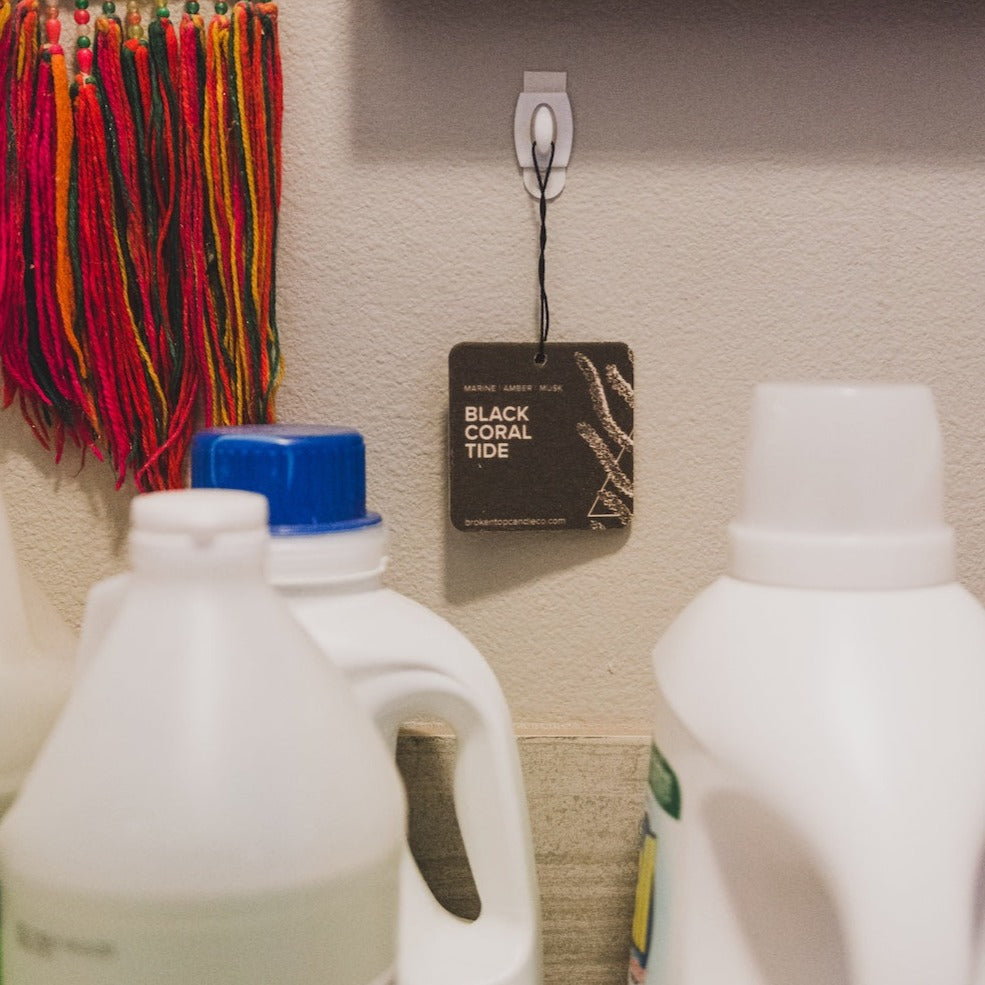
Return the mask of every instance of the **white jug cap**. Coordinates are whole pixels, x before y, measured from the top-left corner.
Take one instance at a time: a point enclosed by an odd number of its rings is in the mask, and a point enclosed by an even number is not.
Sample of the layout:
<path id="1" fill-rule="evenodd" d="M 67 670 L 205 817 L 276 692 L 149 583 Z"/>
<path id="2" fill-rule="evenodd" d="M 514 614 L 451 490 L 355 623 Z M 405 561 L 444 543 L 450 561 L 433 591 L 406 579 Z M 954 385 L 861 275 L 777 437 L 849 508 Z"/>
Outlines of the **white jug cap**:
<path id="1" fill-rule="evenodd" d="M 164 534 L 208 535 L 266 530 L 268 513 L 267 500 L 259 494 L 233 490 L 211 490 L 180 490 L 139 495 L 131 503 L 131 531 Z"/>
<path id="2" fill-rule="evenodd" d="M 779 586 L 836 589 L 893 589 L 949 583 L 955 579 L 954 531 L 943 520 L 941 435 L 930 389 L 915 385 L 766 384 L 756 387 L 740 510 L 729 529 L 730 575 L 743 580 Z"/>
<path id="3" fill-rule="evenodd" d="M 268 511 L 266 499 L 259 494 L 232 490 L 177 490 L 136 496 L 131 505 L 131 526 L 128 540 L 130 560 L 134 570 L 166 571 L 181 577 L 193 570 L 220 567 L 252 572 L 258 575 L 269 537 L 267 526 Z"/>

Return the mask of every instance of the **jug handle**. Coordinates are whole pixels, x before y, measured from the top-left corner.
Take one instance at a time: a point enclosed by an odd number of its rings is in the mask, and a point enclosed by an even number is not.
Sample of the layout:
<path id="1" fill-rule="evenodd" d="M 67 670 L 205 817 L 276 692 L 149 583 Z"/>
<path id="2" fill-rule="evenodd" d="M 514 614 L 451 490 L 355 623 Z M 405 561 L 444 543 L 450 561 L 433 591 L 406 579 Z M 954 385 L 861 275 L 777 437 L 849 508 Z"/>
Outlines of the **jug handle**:
<path id="1" fill-rule="evenodd" d="M 417 718 L 441 719 L 455 730 L 458 751 L 454 772 L 454 799 L 456 815 L 482 907 L 477 919 L 470 922 L 448 913 L 433 896 L 407 848 L 401 878 L 401 910 L 398 966 L 401 985 L 459 985 L 467 967 L 469 980 L 477 985 L 539 985 L 541 974 L 539 899 L 527 810 L 516 742 L 505 700 L 497 689 L 469 688 L 449 676 L 430 669 L 395 669 L 357 683 L 358 695 L 393 748 L 401 723 Z"/>

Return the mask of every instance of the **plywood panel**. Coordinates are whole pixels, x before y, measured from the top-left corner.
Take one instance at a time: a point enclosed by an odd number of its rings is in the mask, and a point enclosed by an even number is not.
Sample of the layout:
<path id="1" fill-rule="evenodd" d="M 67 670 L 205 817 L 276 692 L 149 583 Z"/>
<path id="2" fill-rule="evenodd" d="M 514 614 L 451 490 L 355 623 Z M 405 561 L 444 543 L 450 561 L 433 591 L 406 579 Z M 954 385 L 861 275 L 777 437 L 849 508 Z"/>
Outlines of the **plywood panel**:
<path id="1" fill-rule="evenodd" d="M 636 872 L 638 827 L 642 808 L 648 745 L 646 738 L 531 737 L 519 739 L 541 892 L 545 959 L 545 985 L 623 985 L 626 979 L 628 944 Z M 411 808 L 410 827 L 412 848 L 439 899 L 454 912 L 474 918 L 480 908 L 451 810 L 450 778 L 454 760 L 454 739 L 440 736 L 404 735 L 397 756 L 408 786 Z"/>

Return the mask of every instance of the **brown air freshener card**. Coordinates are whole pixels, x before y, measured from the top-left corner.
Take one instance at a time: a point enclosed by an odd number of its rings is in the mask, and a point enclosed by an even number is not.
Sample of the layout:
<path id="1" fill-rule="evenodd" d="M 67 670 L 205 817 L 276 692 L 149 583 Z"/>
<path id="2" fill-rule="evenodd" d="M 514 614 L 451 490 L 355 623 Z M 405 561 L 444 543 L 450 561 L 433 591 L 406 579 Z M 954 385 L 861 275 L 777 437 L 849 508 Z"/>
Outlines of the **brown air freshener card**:
<path id="1" fill-rule="evenodd" d="M 538 363 L 539 344 L 461 343 L 449 355 L 449 412 L 450 512 L 453 525 L 463 531 L 573 529 L 600 530 L 627 527 L 633 513 L 633 364 L 631 350 L 624 343 L 547 343 L 543 361 Z"/>

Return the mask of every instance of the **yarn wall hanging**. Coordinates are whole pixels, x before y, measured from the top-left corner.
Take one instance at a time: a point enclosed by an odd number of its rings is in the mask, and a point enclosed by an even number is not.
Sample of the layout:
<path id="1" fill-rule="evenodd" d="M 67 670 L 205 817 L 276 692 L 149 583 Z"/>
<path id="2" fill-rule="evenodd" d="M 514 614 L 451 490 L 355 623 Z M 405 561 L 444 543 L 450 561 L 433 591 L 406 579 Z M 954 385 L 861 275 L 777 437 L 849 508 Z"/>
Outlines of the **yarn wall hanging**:
<path id="1" fill-rule="evenodd" d="M 181 486 L 187 448 L 196 427 L 268 422 L 275 420 L 275 395 L 282 371 L 275 312 L 275 261 L 280 194 L 283 91 L 275 3 L 217 1 L 210 19 L 190 0 L 175 27 L 167 0 L 152 8 L 145 24 L 140 0 L 128 0 L 122 19 L 111 1 L 94 17 L 86 0 L 74 0 L 74 74 L 69 71 L 58 4 L 36 0 L 0 0 L 0 358 L 5 408 L 15 403 L 40 442 L 60 460 L 68 443 L 109 462 L 121 487 L 129 474 L 140 491 Z"/>

